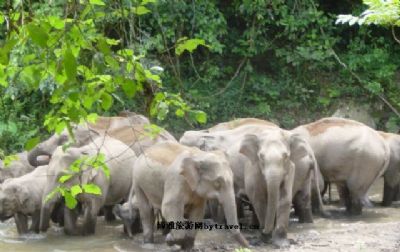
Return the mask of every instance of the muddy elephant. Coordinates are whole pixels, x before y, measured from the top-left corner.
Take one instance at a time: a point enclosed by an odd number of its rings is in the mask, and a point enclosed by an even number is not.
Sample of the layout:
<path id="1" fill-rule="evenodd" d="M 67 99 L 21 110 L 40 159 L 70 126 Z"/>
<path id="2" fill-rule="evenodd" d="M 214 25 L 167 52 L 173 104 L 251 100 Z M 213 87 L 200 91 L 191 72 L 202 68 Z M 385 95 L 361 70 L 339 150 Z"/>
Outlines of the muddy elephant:
<path id="1" fill-rule="evenodd" d="M 0 219 L 3 220 L 14 217 L 18 233 L 23 234 L 28 232 L 28 216 L 32 216 L 32 221 L 30 230 L 38 233 L 39 231 L 40 212 L 42 203 L 43 192 L 47 182 L 47 173 L 48 165 L 44 166 L 40 166 L 29 173 L 17 178 L 12 178 L 5 180 L 3 184 L 0 185 Z"/>
<path id="2" fill-rule="evenodd" d="M 322 174 L 326 181 L 337 185 L 340 196 L 344 201 L 348 212 L 353 215 L 358 215 L 362 213 L 362 201 L 368 190 L 375 180 L 381 176 L 387 168 L 390 160 L 390 149 L 380 134 L 374 130 L 363 124 L 352 120 L 331 117 L 322 119 L 312 123 L 300 126 L 291 131 L 301 134 L 308 142 L 313 150 Z"/>
<path id="3" fill-rule="evenodd" d="M 57 148 L 49 164 L 47 185 L 44 191 L 44 202 L 41 210 L 40 227 L 40 231 L 46 231 L 49 226 L 50 213 L 54 207 L 55 203 L 61 196 L 58 194 L 50 199 L 45 200 L 45 198 L 60 184 L 59 180 L 62 175 L 70 174 L 68 170 L 71 164 L 80 157 L 94 158 L 99 152 L 105 156 L 105 162 L 109 171 L 109 177 L 107 177 L 103 169 L 98 168 L 94 169 L 90 167 L 85 168 L 84 172 L 72 174 L 73 176 L 62 185 L 68 188 L 75 184 L 95 184 L 99 186 L 101 190 L 101 196 L 83 192 L 77 195 L 77 202 L 81 204 L 84 217 L 82 230 L 76 226 L 77 211 L 66 208 L 64 210 L 64 230 L 67 235 L 86 235 L 95 233 L 96 220 L 98 213 L 103 206 L 112 206 L 120 202 L 128 197 L 132 181 L 132 171 L 136 155 L 129 147 L 120 141 L 109 137 L 99 137 L 89 144 L 79 148 L 73 147 L 68 148 L 65 152 L 61 146 Z"/>
<path id="4" fill-rule="evenodd" d="M 130 117 L 99 117 L 95 124 L 88 123 L 88 124 L 74 126 L 73 130 L 74 136 L 74 143 L 70 146 L 79 147 L 87 144 L 100 135 L 106 135 L 112 137 L 121 141 L 129 146 L 139 155 L 143 150 L 156 143 L 164 141 L 177 141 L 170 133 L 163 129 L 157 134 L 152 133 L 150 125 L 141 123 L 137 124 L 132 123 L 136 121 Z M 49 160 L 38 160 L 39 156 L 51 156 L 57 147 L 66 144 L 69 140 L 69 135 L 67 130 L 65 130 L 60 134 L 54 134 L 48 139 L 38 145 L 28 153 L 28 161 L 33 166 L 44 165 L 49 163 Z"/>
<path id="5" fill-rule="evenodd" d="M 246 166 L 244 172 L 246 194 L 249 197 L 257 216 L 262 229 L 262 239 L 268 242 L 270 241 L 277 246 L 288 246 L 287 233 L 293 190 L 299 191 L 300 199 L 308 195 L 307 205 L 297 205 L 303 209 L 301 217 L 305 220 L 312 221 L 311 212 L 311 193 L 310 180 L 304 192 L 299 188 L 294 189 L 295 167 L 295 163 L 309 155 L 309 147 L 306 141 L 298 135 L 279 128 L 271 128 L 257 134 L 246 134 L 240 144 L 240 152 L 247 156 L 250 160 L 251 164 Z M 309 174 L 301 174 L 304 176 L 310 178 Z"/>
<path id="6" fill-rule="evenodd" d="M 379 132 L 379 133 L 384 139 L 388 145 L 390 149 L 390 159 L 388 167 L 384 174 L 384 185 L 383 200 L 382 204 L 385 206 L 390 206 L 393 200 L 394 200 L 400 184 L 400 135 L 394 134 L 393 133 Z"/>
<path id="7" fill-rule="evenodd" d="M 227 224 L 232 227 L 231 231 L 242 246 L 248 247 L 248 243 L 239 230 L 233 186 L 233 176 L 223 152 L 205 152 L 193 147 L 188 147 L 175 142 L 165 142 L 150 147 L 138 159 L 135 163 L 133 182 L 135 194 L 137 199 L 143 229 L 144 243 L 153 243 L 154 219 L 154 209 L 160 209 L 163 216 L 167 222 L 180 223 L 185 223 L 184 215 L 192 224 L 203 220 L 206 199 L 217 198 L 224 207 Z M 178 244 L 184 249 L 189 249 L 193 247 L 197 229 L 179 230 L 172 229 L 165 239 L 168 245 Z"/>

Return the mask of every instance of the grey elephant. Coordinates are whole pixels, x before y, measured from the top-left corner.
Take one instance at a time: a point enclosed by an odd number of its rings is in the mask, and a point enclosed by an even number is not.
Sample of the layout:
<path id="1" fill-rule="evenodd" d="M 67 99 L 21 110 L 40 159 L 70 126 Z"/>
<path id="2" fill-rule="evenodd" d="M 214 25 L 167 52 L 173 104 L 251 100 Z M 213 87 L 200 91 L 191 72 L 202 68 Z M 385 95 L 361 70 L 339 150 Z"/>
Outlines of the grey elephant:
<path id="1" fill-rule="evenodd" d="M 379 133 L 384 139 L 389 146 L 390 150 L 390 159 L 388 167 L 384 174 L 384 182 L 383 203 L 382 201 L 383 206 L 390 206 L 395 197 L 400 185 L 400 135 L 394 134 L 393 133 L 379 132 Z"/>
<path id="2" fill-rule="evenodd" d="M 76 125 L 73 130 L 75 141 L 72 147 L 79 147 L 87 144 L 100 135 L 106 135 L 119 140 L 131 147 L 138 155 L 145 149 L 158 142 L 165 141 L 176 141 L 174 137 L 165 130 L 162 130 L 157 134 L 153 136 L 148 124 L 133 124 L 134 121 L 129 118 L 131 117 L 99 117 L 95 124 Z M 50 138 L 39 144 L 29 152 L 28 157 L 29 163 L 33 166 L 43 165 L 48 164 L 49 160 L 45 161 L 39 161 L 38 157 L 42 155 L 51 156 L 57 147 L 66 144 L 69 139 L 69 135 L 66 129 L 60 134 L 53 134 Z"/>
<path id="3" fill-rule="evenodd" d="M 38 166 L 36 169 L 29 173 L 17 178 L 12 178 L 5 180 L 3 184 L 0 185 L 0 219 L 3 220 L 14 217 L 17 228 L 18 234 L 24 234 L 28 232 L 28 216 L 32 216 L 32 221 L 30 230 L 39 233 L 40 210 L 41 210 L 43 192 L 47 182 L 47 172 L 48 166 Z"/>
<path id="4" fill-rule="evenodd" d="M 81 204 L 84 215 L 82 230 L 78 229 L 76 222 L 77 215 L 76 211 L 64 208 L 64 230 L 67 235 L 86 235 L 95 233 L 96 220 L 98 213 L 103 206 L 112 206 L 120 202 L 128 197 L 132 181 L 132 171 L 136 155 L 129 147 L 120 141 L 109 137 L 99 137 L 89 144 L 79 148 L 73 147 L 68 148 L 65 152 L 61 146 L 57 148 L 49 164 L 47 184 L 44 193 L 45 197 L 60 185 L 59 178 L 64 175 L 69 166 L 77 159 L 84 156 L 93 157 L 100 153 L 104 154 L 106 160 L 105 163 L 108 166 L 110 177 L 108 178 L 102 169 L 87 169 L 82 173 L 73 175 L 73 177 L 63 184 L 66 187 L 70 187 L 74 184 L 88 184 L 92 183 L 98 185 L 101 190 L 101 195 L 95 195 L 83 192 L 77 195 L 77 201 Z M 46 231 L 49 226 L 50 214 L 54 206 L 60 195 L 57 195 L 49 200 L 45 200 L 41 210 L 40 227 L 40 231 Z"/>
<path id="5" fill-rule="evenodd" d="M 287 238 L 287 232 L 293 192 L 299 190 L 300 198 L 311 194 L 311 189 L 309 186 L 304 193 L 301 188 L 293 188 L 296 169 L 294 163 L 309 155 L 308 143 L 298 135 L 278 128 L 271 128 L 257 134 L 247 134 L 241 142 L 240 152 L 247 156 L 251 160 L 251 164 L 246 166 L 244 171 L 246 193 L 252 204 L 262 228 L 262 236 L 263 240 L 268 241 L 272 240 L 273 244 L 280 247 L 289 245 Z M 311 203 L 309 198 L 308 203 L 309 209 L 302 218 L 310 218 L 311 214 Z"/>
<path id="6" fill-rule="evenodd" d="M 248 243 L 239 230 L 233 186 L 233 176 L 225 156 L 222 152 L 205 152 L 193 147 L 188 147 L 175 142 L 164 142 L 148 148 L 135 162 L 133 181 L 134 189 L 138 204 L 143 229 L 144 243 L 153 243 L 154 221 L 154 209 L 161 209 L 162 214 L 167 222 L 184 223 L 186 215 L 191 223 L 202 222 L 206 200 L 210 198 L 217 198 L 224 207 L 227 223 L 232 226 L 231 231 L 242 246 L 248 247 Z M 184 249 L 189 249 L 193 247 L 197 229 L 188 230 L 172 230 L 165 239 L 168 245 L 178 244 Z"/>
<path id="7" fill-rule="evenodd" d="M 364 124 L 351 120 L 350 119 L 333 118 L 324 118 L 315 122 L 297 127 L 293 131 L 303 136 L 310 145 L 313 150 L 322 174 L 326 181 L 337 185 L 340 196 L 344 201 L 348 212 L 353 215 L 358 215 L 362 213 L 362 202 L 368 190 L 375 180 L 384 174 L 389 164 L 390 158 L 390 148 L 381 135 L 377 132 Z"/>

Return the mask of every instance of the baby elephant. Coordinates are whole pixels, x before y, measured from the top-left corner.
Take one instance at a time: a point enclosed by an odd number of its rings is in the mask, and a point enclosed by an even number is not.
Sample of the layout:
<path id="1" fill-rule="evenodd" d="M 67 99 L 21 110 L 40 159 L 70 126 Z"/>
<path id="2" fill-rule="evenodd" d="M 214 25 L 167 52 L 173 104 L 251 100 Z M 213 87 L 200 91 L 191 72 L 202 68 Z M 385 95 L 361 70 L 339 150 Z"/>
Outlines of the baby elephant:
<path id="1" fill-rule="evenodd" d="M 238 223 L 233 185 L 233 175 L 225 156 L 223 152 L 218 151 L 212 152 L 205 152 L 193 147 L 188 147 L 175 142 L 164 142 L 148 148 L 138 159 L 135 163 L 133 181 L 134 189 L 138 204 L 143 229 L 144 243 L 153 243 L 154 215 L 153 209 L 161 209 L 162 215 L 168 223 L 172 222 L 176 225 L 194 224 L 203 220 L 206 199 L 216 198 L 223 206 L 227 222 L 227 226 L 232 227 L 231 231 L 242 246 L 248 247 L 248 242 L 240 232 Z M 192 249 L 197 229 L 172 229 L 165 239 L 168 245 L 178 244 L 184 249 Z M 184 215 L 190 221 L 185 223 Z"/>
<path id="2" fill-rule="evenodd" d="M 19 234 L 23 234 L 28 232 L 28 216 L 32 216 L 32 222 L 30 230 L 39 233 L 40 213 L 43 193 L 47 180 L 47 173 L 48 165 L 44 166 L 40 166 L 31 172 L 18 178 L 12 178 L 5 180 L 3 184 L 0 187 L 0 219 L 5 220 L 14 216 L 15 221 L 17 228 Z"/>

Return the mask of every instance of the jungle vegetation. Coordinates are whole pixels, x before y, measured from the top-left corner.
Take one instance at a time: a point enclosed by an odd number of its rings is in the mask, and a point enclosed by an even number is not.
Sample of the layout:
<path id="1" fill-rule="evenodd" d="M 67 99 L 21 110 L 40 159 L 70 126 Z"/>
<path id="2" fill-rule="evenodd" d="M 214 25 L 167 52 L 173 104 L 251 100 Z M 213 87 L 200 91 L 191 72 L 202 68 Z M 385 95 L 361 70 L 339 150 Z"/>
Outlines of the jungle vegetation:
<path id="1" fill-rule="evenodd" d="M 2 0 L 0 19 L 0 150 L 6 155 L 29 148 L 52 132 L 61 130 L 80 120 L 94 121 L 97 115 L 113 115 L 125 109 L 151 116 L 154 122 L 177 135 L 188 129 L 199 128 L 240 117 L 257 117 L 279 122 L 281 126 L 289 128 L 332 114 L 339 104 L 351 101 L 368 105 L 379 129 L 395 132 L 400 121 L 396 111 L 400 109 L 399 63 L 400 57 L 399 1 L 313 0 L 231 0 L 174 0 Z M 352 15 L 338 18 L 340 14 Z"/>

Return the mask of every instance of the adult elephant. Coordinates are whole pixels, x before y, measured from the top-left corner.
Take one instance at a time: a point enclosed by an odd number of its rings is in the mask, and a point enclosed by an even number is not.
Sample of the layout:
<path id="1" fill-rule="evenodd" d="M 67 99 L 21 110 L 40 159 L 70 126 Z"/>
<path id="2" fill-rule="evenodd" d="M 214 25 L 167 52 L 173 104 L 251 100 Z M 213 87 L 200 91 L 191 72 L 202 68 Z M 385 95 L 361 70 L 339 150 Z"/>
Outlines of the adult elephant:
<path id="1" fill-rule="evenodd" d="M 240 152 L 247 156 L 250 160 L 251 164 L 246 166 L 244 170 L 245 188 L 246 194 L 249 198 L 255 211 L 260 224 L 262 228 L 262 237 L 264 241 L 268 241 L 272 240 L 273 244 L 279 247 L 288 246 L 287 233 L 293 190 L 297 193 L 300 188 L 294 188 L 295 173 L 296 171 L 295 163 L 308 156 L 310 152 L 310 148 L 306 141 L 298 135 L 282 129 L 272 127 L 256 134 L 246 134 L 240 144 Z M 303 192 L 299 192 L 299 198 L 308 197 L 308 218 L 311 218 L 311 182 L 309 172 L 300 175 L 308 177 L 307 187 Z M 301 218 L 307 218 L 302 215 Z"/>
<path id="2" fill-rule="evenodd" d="M 65 152 L 61 146 L 57 148 L 49 164 L 48 177 L 47 184 L 44 193 L 44 203 L 41 210 L 40 227 L 40 231 L 46 231 L 49 226 L 50 214 L 54 206 L 60 195 L 54 196 L 53 198 L 45 200 L 46 197 L 60 185 L 59 178 L 67 174 L 72 174 L 65 169 L 70 166 L 74 161 L 82 157 L 93 158 L 100 153 L 105 156 L 105 163 L 108 168 L 109 174 L 109 178 L 103 169 L 83 166 L 83 172 L 74 174 L 62 185 L 68 188 L 75 184 L 95 184 L 99 186 L 101 190 L 101 195 L 96 195 L 88 193 L 82 192 L 77 195 L 77 200 L 82 206 L 84 214 L 83 229 L 79 230 L 76 225 L 76 212 L 65 207 L 64 222 L 64 229 L 66 234 L 73 235 L 82 234 L 86 235 L 95 233 L 96 219 L 101 207 L 112 206 L 120 202 L 128 197 L 132 181 L 132 171 L 136 158 L 136 154 L 126 145 L 120 141 L 109 137 L 99 137 L 90 144 L 78 148 L 70 147 Z"/>
<path id="3" fill-rule="evenodd" d="M 352 120 L 330 117 L 332 118 L 324 118 L 315 122 L 297 127 L 293 131 L 303 136 L 309 143 L 313 150 L 322 174 L 325 180 L 329 182 L 335 183 L 338 187 L 341 198 L 344 199 L 347 211 L 353 215 L 358 215 L 362 213 L 362 200 L 370 187 L 375 180 L 383 174 L 388 166 L 390 158 L 390 151 L 389 147 L 379 133 L 364 124 Z"/>
<path id="4" fill-rule="evenodd" d="M 393 133 L 379 132 L 389 146 L 390 150 L 390 161 L 387 169 L 384 174 L 384 185 L 383 200 L 382 204 L 385 206 L 390 206 L 393 200 L 396 200 L 395 197 L 398 192 L 400 184 L 400 135 L 394 134 Z"/>
<path id="5" fill-rule="evenodd" d="M 75 141 L 72 146 L 77 147 L 83 146 L 93 141 L 97 137 L 101 135 L 106 135 L 112 137 L 121 141 L 129 146 L 139 155 L 143 150 L 156 143 L 169 140 L 176 141 L 174 137 L 165 130 L 161 130 L 158 134 L 154 134 L 148 124 L 143 123 L 133 124 L 136 121 L 130 117 L 99 117 L 95 124 L 76 125 L 73 130 Z M 68 130 L 64 130 L 61 134 L 53 134 L 50 138 L 39 144 L 28 153 L 28 162 L 33 166 L 44 165 L 48 164 L 49 160 L 45 161 L 39 161 L 38 157 L 42 155 L 51 156 L 57 147 L 63 145 L 68 142 L 69 138 Z"/>
<path id="6" fill-rule="evenodd" d="M 193 147 L 188 147 L 175 142 L 165 142 L 150 147 L 138 159 L 135 163 L 133 182 L 135 194 L 138 204 L 143 230 L 144 242 L 149 243 L 153 242 L 154 216 L 154 209 L 161 209 L 162 215 L 166 221 L 178 224 L 185 221 L 184 215 L 193 223 L 202 222 L 206 200 L 210 198 L 217 198 L 223 206 L 228 225 L 232 227 L 231 231 L 242 246 L 248 247 L 248 241 L 241 235 L 238 224 L 233 186 L 233 176 L 223 152 L 205 152 Z M 189 249 L 193 247 L 197 229 L 185 230 L 173 230 L 167 235 L 166 240 L 169 245 L 178 244 L 184 249 Z"/>

